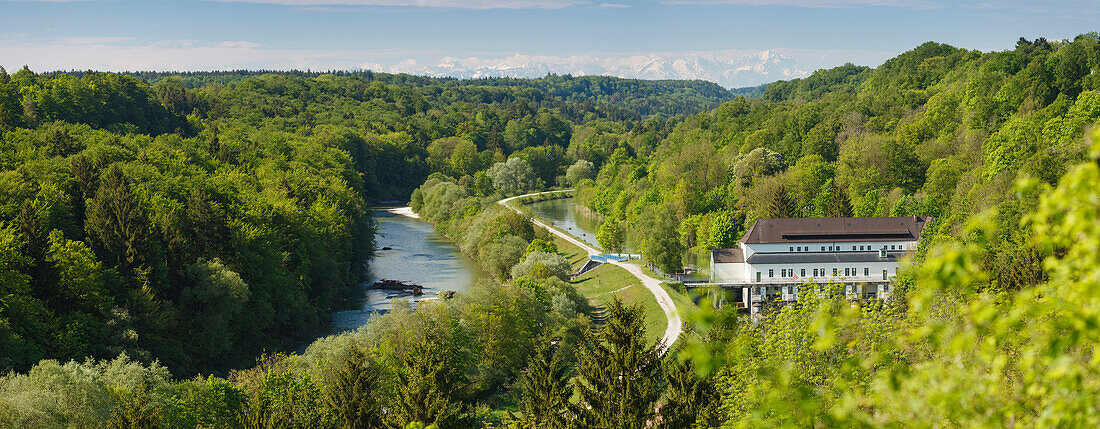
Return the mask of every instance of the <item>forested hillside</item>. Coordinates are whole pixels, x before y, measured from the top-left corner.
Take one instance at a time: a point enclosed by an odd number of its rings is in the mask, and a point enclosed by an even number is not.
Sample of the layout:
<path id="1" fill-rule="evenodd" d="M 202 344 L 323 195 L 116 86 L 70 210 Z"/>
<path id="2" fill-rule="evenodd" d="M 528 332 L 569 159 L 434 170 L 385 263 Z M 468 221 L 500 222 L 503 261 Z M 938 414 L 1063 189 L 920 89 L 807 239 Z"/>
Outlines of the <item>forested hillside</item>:
<path id="1" fill-rule="evenodd" d="M 1042 280 L 1041 254 L 1026 229 L 1018 227 L 1022 215 L 1035 208 L 1035 198 L 1014 191 L 1015 180 L 1028 176 L 1053 185 L 1071 165 L 1084 159 L 1087 146 L 1082 132 L 1100 117 L 1100 46 L 1094 32 L 1066 42 L 1020 40 L 1013 51 L 982 53 L 929 42 L 873 68 L 848 65 L 817 72 L 807 78 L 769 85 L 761 99 L 739 99 L 687 119 L 655 143 L 638 143 L 638 133 L 608 134 L 600 145 L 586 146 L 576 141 L 570 149 L 586 155 L 601 170 L 596 181 L 581 185 L 580 199 L 597 211 L 630 224 L 641 235 L 645 253 L 669 271 L 680 268 L 679 252 L 667 252 L 668 248 L 701 249 L 732 246 L 757 218 L 832 216 L 934 216 L 936 236 L 925 244 L 960 235 L 963 222 L 986 208 L 997 208 L 997 232 L 982 261 L 998 288 L 1016 289 Z"/>
<path id="2" fill-rule="evenodd" d="M 695 112 L 728 98 L 727 92 L 709 84 L 593 78 L 470 82 L 368 73 L 310 74 L 200 73 L 147 76 L 153 83 L 125 75 L 95 72 L 36 74 L 24 69 L 12 74 L 0 71 L 0 270 L 4 279 L 0 293 L 0 370 L 25 370 L 45 357 L 63 360 L 113 357 L 122 351 L 141 361 L 158 359 L 179 375 L 245 366 L 261 351 L 286 349 L 312 334 L 361 277 L 374 234 L 366 207 L 372 201 L 403 200 L 434 171 L 485 184 L 487 167 L 510 156 L 527 160 L 545 184 L 555 184 L 573 158 L 566 150 L 570 141 L 603 128 L 625 128 L 650 114 L 631 109 L 644 105 L 654 112 Z M 650 119 L 646 124 L 670 124 L 666 119 Z"/>

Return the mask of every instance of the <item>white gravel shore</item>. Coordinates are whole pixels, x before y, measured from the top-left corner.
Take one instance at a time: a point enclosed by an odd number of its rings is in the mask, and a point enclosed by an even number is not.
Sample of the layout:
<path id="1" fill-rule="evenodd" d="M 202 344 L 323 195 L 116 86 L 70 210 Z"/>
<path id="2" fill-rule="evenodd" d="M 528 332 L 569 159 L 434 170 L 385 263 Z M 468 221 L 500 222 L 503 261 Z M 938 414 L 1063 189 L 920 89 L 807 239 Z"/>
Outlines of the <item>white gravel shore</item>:
<path id="1" fill-rule="evenodd" d="M 408 217 L 413 218 L 420 218 L 420 216 L 414 212 L 411 207 L 405 206 L 407 207 L 402 207 L 387 209 L 386 211 L 390 213 Z"/>

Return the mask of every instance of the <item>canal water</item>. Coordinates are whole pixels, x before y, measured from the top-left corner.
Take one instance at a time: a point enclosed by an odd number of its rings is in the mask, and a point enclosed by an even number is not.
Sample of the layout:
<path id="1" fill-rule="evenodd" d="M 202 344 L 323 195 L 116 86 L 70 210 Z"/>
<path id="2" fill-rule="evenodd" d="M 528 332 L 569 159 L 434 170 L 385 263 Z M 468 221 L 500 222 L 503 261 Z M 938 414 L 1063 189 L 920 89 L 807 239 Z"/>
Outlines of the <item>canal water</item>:
<path id="1" fill-rule="evenodd" d="M 601 249 L 595 236 L 603 220 L 602 216 L 576 203 L 573 198 L 562 198 L 531 203 L 526 205 L 539 218 L 555 227 L 565 231 L 595 248 Z M 625 242 L 626 252 L 630 252 L 631 247 L 631 237 L 627 236 Z"/>
<path id="2" fill-rule="evenodd" d="M 374 216 L 377 228 L 375 255 L 370 262 L 368 280 L 354 305 L 356 309 L 334 312 L 331 324 L 333 333 L 356 329 L 366 323 L 372 313 L 389 310 L 393 291 L 367 290 L 365 286 L 382 279 L 396 280 L 418 284 L 424 287 L 424 294 L 419 297 L 405 297 L 413 303 L 427 299 L 436 299 L 437 294 L 442 291 L 464 292 L 477 282 L 491 277 L 430 224 L 423 220 L 390 213 L 383 209 L 375 209 Z"/>
<path id="3" fill-rule="evenodd" d="M 534 214 L 544 221 L 567 232 L 598 249 L 599 248 L 596 238 L 596 232 L 603 221 L 603 217 L 581 205 L 577 204 L 573 198 L 562 198 L 526 204 Z M 694 281 L 703 281 L 709 278 L 710 252 L 685 252 L 683 263 L 696 269 L 686 279 Z M 624 253 L 637 253 L 636 238 L 632 231 L 628 230 L 624 242 Z"/>

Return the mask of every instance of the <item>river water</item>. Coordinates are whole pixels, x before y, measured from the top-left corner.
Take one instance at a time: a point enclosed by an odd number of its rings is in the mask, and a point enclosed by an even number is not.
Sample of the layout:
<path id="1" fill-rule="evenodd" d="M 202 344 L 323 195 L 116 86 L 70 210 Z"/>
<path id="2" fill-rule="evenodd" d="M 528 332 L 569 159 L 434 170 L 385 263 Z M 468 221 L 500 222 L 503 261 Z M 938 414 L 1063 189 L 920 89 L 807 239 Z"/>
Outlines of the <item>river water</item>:
<path id="1" fill-rule="evenodd" d="M 442 291 L 464 292 L 479 280 L 490 279 L 489 275 L 429 223 L 423 220 L 389 213 L 384 209 L 378 209 L 373 213 L 378 230 L 376 237 L 376 252 L 369 264 L 369 277 L 364 286 L 382 279 L 396 280 L 418 284 L 424 286 L 424 294 L 419 297 L 406 297 L 414 302 L 426 299 L 435 299 L 437 294 Z M 366 323 L 372 313 L 389 310 L 392 291 L 368 290 L 364 287 L 362 295 L 355 300 L 355 309 L 335 312 L 332 316 L 331 326 L 334 333 L 356 329 Z"/>

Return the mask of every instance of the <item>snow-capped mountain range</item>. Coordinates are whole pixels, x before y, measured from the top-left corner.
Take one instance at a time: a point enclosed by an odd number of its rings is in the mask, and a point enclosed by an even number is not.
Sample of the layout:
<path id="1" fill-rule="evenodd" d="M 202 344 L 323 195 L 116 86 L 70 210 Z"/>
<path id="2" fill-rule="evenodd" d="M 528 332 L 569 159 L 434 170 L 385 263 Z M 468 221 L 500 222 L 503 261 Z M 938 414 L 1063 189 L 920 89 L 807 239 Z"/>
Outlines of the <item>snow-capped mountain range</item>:
<path id="1" fill-rule="evenodd" d="M 549 74 L 600 75 L 645 79 L 660 79 L 707 80 L 729 88 L 752 86 L 764 83 L 808 76 L 808 72 L 799 68 L 793 59 L 777 51 L 734 51 L 698 52 L 683 54 L 664 54 L 658 53 L 612 56 L 590 55 L 555 56 L 516 54 L 500 58 L 462 57 L 444 57 L 437 62 L 409 60 L 393 65 L 370 63 L 360 64 L 362 68 L 386 72 L 405 73 L 443 77 L 470 78 L 497 77 L 536 78 Z"/>

